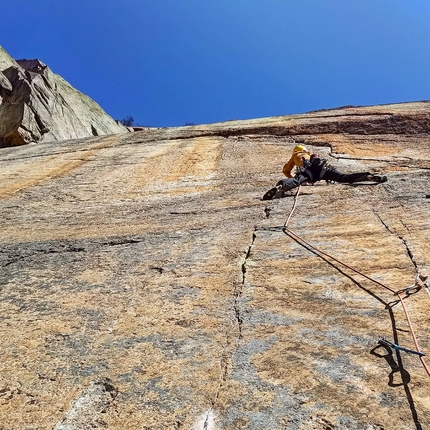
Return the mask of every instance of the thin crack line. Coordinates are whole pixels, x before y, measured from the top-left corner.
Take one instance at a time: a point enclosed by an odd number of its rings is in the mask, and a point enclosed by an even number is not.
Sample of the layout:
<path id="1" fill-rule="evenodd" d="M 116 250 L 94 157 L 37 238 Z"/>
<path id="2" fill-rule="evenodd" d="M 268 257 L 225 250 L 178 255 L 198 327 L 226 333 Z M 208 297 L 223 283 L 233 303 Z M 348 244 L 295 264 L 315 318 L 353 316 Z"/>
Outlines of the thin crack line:
<path id="1" fill-rule="evenodd" d="M 116 240 L 112 240 L 99 243 L 95 242 L 92 246 L 87 247 L 79 246 L 72 246 L 64 249 L 59 248 L 39 249 L 31 250 L 28 254 L 24 255 L 9 256 L 9 261 L 0 266 L 1 267 L 6 267 L 12 264 L 16 263 L 21 260 L 31 258 L 35 256 L 53 254 L 77 253 L 82 252 L 89 252 L 106 247 L 124 246 L 128 246 L 140 243 L 144 241 L 144 239 L 137 239 L 129 238 L 131 239 Z M 8 254 L 4 251 L 1 251 L 2 254 Z"/>
<path id="2" fill-rule="evenodd" d="M 419 274 L 419 267 L 415 259 L 409 244 L 405 238 L 402 235 L 395 231 L 393 231 L 377 212 L 373 210 L 374 214 L 375 214 L 382 224 L 389 232 L 397 237 L 403 244 L 408 255 L 410 260 L 412 263 L 415 269 L 416 274 Z M 403 222 L 402 223 L 410 235 L 410 232 Z"/>
<path id="3" fill-rule="evenodd" d="M 238 338 L 240 339 L 243 337 L 242 332 L 242 328 L 243 320 L 240 309 L 240 300 L 243 292 L 243 288 L 245 284 L 246 280 L 247 266 L 247 261 L 251 255 L 251 251 L 257 237 L 254 232 L 252 235 L 252 240 L 245 254 L 243 262 L 241 266 L 242 278 L 241 283 L 235 283 L 234 288 L 234 302 L 233 307 L 235 315 L 237 322 L 239 335 Z"/>
<path id="4" fill-rule="evenodd" d="M 219 364 L 220 368 L 220 373 L 218 386 L 210 404 L 210 408 L 207 410 L 203 424 L 202 430 L 210 430 L 213 411 L 218 400 L 223 386 L 228 377 L 229 361 L 233 353 L 228 354 L 229 349 L 231 353 L 231 342 L 227 333 L 226 335 L 227 339 L 221 355 Z M 241 314 L 240 305 L 240 301 L 246 280 L 247 266 L 246 268 L 247 262 L 251 254 L 252 248 L 258 235 L 253 232 L 251 242 L 246 251 L 244 259 L 241 265 L 242 278 L 241 282 L 235 282 L 233 291 L 234 299 L 233 308 L 238 328 L 238 340 L 243 338 L 242 329 L 243 319 Z"/>

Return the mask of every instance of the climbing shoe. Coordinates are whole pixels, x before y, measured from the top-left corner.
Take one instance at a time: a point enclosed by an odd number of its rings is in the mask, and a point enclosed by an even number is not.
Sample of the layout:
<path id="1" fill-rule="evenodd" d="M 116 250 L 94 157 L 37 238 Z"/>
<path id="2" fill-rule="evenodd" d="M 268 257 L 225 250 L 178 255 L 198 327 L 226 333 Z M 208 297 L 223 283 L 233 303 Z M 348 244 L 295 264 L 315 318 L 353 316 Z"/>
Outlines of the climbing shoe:
<path id="1" fill-rule="evenodd" d="M 263 195 L 262 199 L 265 200 L 272 200 L 276 195 L 278 191 L 278 189 L 277 187 L 273 187 Z"/>
<path id="2" fill-rule="evenodd" d="M 373 180 L 378 183 L 383 183 L 387 181 L 387 176 L 373 175 L 372 176 L 372 180 Z"/>

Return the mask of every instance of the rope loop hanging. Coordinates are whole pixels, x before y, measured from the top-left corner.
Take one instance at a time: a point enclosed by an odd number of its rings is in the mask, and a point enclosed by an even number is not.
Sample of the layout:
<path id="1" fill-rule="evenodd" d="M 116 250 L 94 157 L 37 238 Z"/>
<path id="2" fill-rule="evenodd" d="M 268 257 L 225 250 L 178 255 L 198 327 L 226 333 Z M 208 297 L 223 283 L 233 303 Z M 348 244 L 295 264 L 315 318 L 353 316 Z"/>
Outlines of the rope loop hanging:
<path id="1" fill-rule="evenodd" d="M 283 226 L 283 231 L 288 235 L 303 245 L 303 244 L 314 251 L 321 256 L 327 257 L 335 261 L 339 264 L 381 287 L 389 291 L 394 295 L 397 296 L 402 306 L 416 350 L 414 353 L 418 355 L 424 369 L 428 376 L 430 377 L 430 371 L 424 359 L 425 354 L 421 352 L 409 314 L 405 303 L 402 294 L 408 295 L 412 289 L 416 289 L 417 292 L 421 287 L 419 280 L 419 275 L 417 275 L 414 285 L 400 290 L 396 290 L 366 275 L 360 271 L 344 263 L 338 259 L 314 246 L 292 231 L 288 226 L 291 218 L 296 208 L 301 187 L 300 184 L 295 195 L 292 208 Z"/>

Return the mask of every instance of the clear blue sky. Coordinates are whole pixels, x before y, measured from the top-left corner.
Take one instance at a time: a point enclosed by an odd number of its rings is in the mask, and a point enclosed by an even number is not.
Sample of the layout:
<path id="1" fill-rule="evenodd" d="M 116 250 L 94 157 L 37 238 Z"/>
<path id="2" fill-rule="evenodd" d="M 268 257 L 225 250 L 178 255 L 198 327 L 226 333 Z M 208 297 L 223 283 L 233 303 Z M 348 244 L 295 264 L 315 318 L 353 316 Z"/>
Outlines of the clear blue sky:
<path id="1" fill-rule="evenodd" d="M 93 98 L 115 119 L 133 116 L 137 124 L 152 126 L 175 126 L 191 122 L 196 124 L 297 113 L 346 105 L 369 105 L 430 99 L 430 0 L 115 0 L 10 0 L 3 2 L 0 44 L 16 59 L 39 58 L 78 89 Z"/>

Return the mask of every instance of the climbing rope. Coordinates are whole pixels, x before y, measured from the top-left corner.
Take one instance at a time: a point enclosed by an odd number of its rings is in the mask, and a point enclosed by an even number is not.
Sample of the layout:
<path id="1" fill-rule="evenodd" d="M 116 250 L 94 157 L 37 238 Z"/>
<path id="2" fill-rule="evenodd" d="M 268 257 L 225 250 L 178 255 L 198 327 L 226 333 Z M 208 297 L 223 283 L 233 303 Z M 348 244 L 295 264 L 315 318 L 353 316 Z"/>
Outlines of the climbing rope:
<path id="1" fill-rule="evenodd" d="M 335 261 L 339 264 L 360 275 L 368 280 L 389 291 L 394 295 L 398 297 L 403 309 L 410 331 L 416 350 L 412 352 L 418 355 L 424 369 L 430 378 L 430 371 L 423 357 L 425 354 L 421 352 L 406 305 L 401 295 L 403 293 L 408 294 L 411 289 L 420 288 L 419 279 L 419 275 L 417 275 L 414 285 L 397 291 L 382 283 L 368 276 L 356 269 L 346 264 L 329 254 L 317 248 L 295 233 L 288 227 L 288 224 L 296 207 L 301 186 L 299 186 L 296 193 L 291 211 L 284 224 L 283 231 L 288 235 L 300 243 L 304 244 L 318 254 L 329 258 Z M 401 349 L 405 351 L 410 352 L 407 348 L 401 348 L 396 345 L 397 349 Z"/>
<path id="2" fill-rule="evenodd" d="M 302 185 L 299 185 L 296 193 L 294 197 L 294 200 L 292 208 L 288 217 L 284 224 L 284 228 L 287 229 L 288 224 L 292 216 L 297 204 L 297 200 L 300 192 L 301 186 Z"/>

